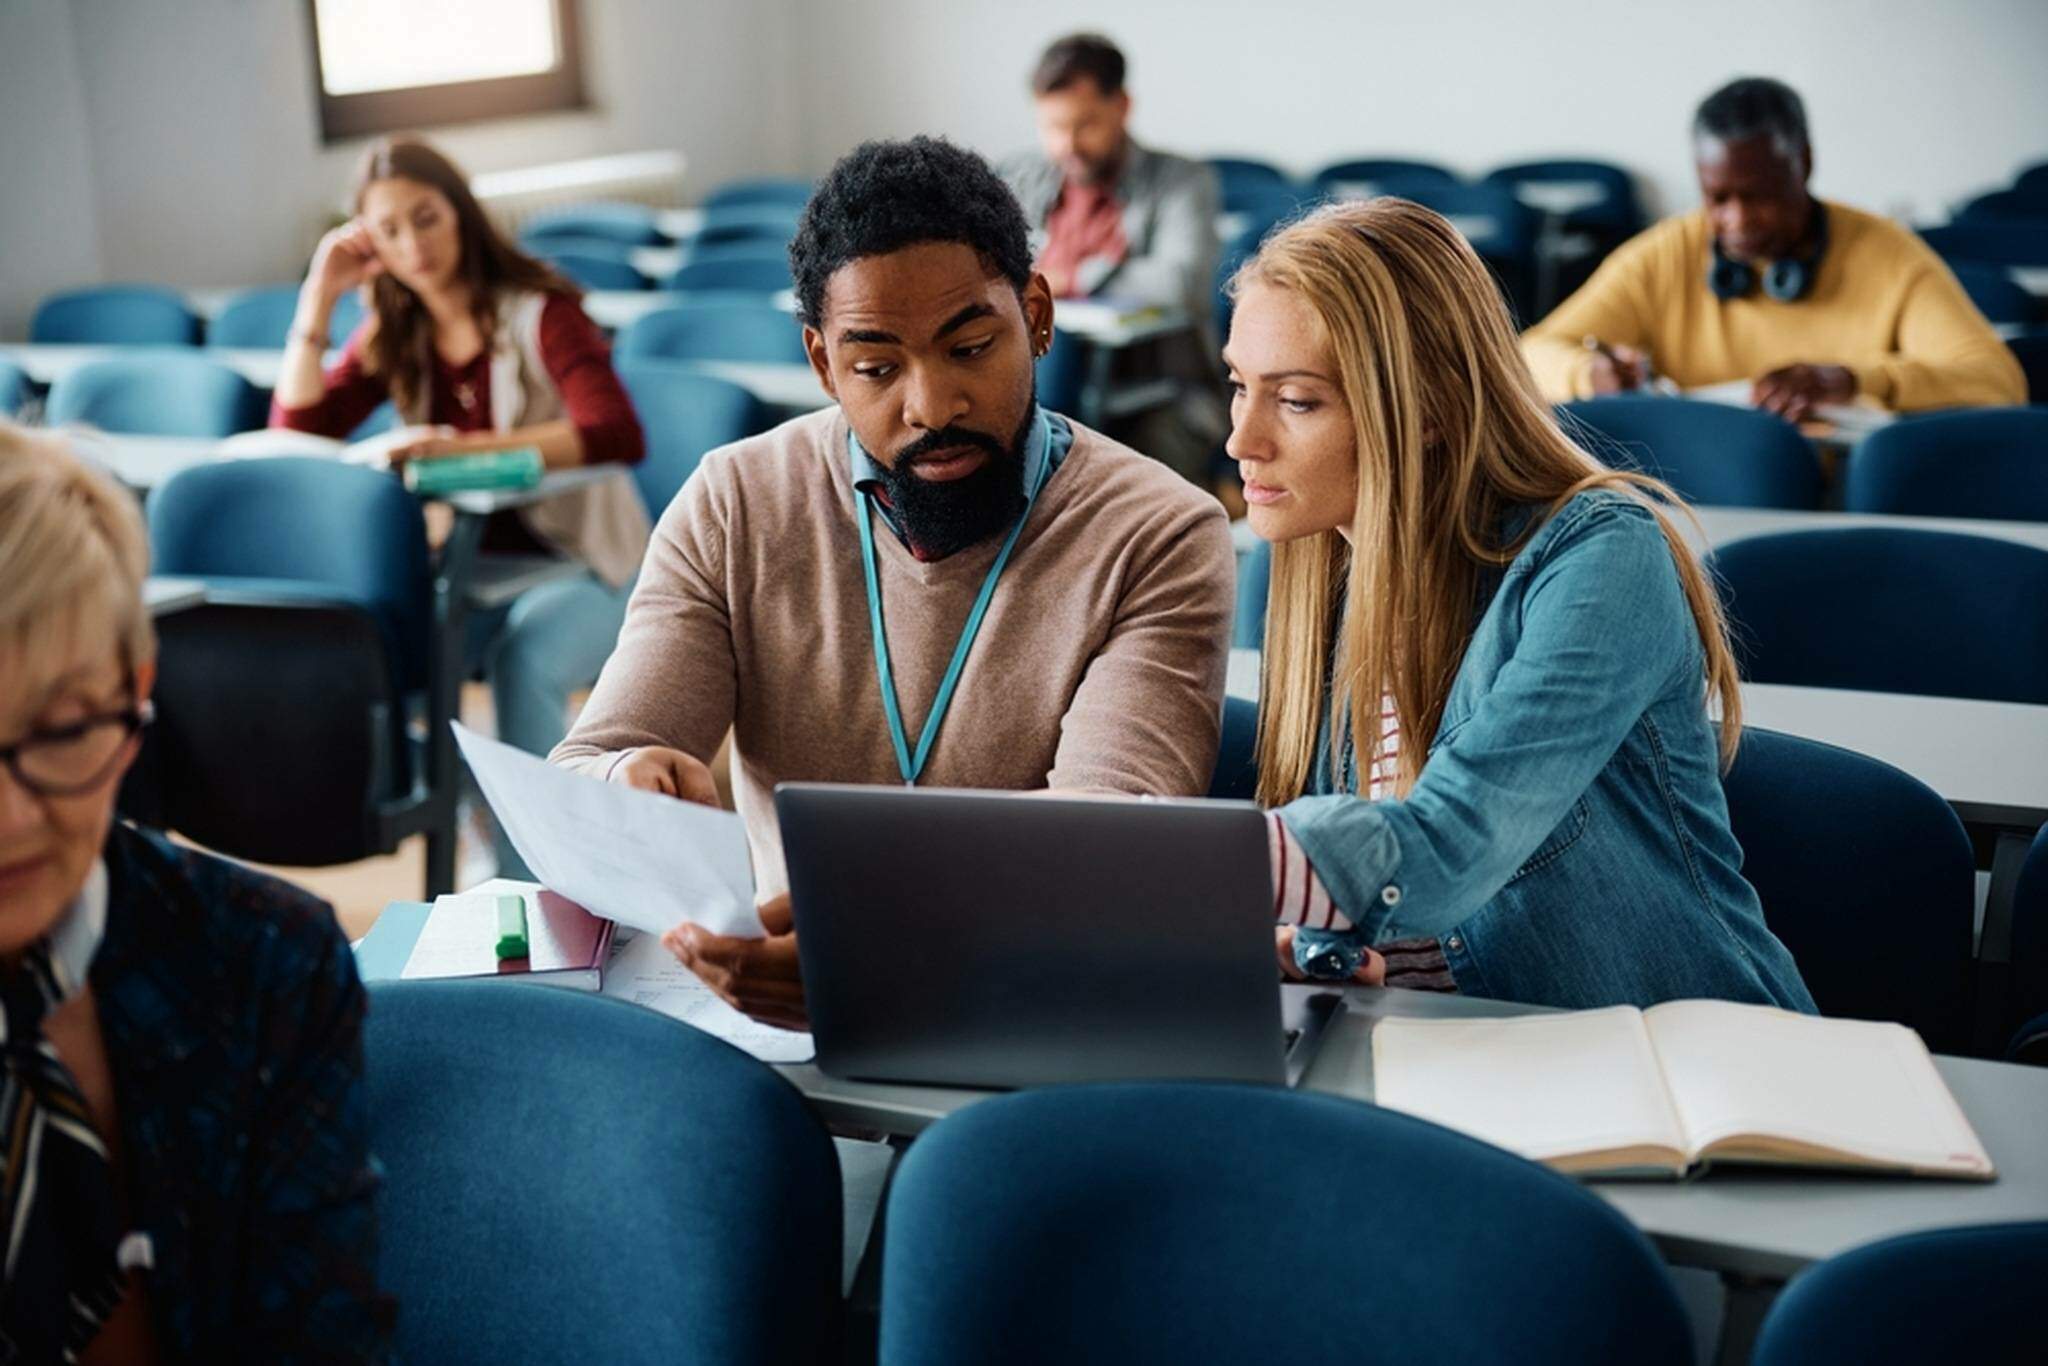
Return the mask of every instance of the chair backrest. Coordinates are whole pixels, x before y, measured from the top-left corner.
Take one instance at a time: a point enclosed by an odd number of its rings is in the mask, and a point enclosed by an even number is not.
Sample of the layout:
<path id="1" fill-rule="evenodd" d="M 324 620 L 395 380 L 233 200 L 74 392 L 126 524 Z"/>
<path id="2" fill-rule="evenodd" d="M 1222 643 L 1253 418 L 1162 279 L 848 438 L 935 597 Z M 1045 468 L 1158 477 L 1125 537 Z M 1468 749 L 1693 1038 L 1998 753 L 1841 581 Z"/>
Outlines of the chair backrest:
<path id="1" fill-rule="evenodd" d="M 1974 860 L 1969 837 L 1950 805 L 1925 784 L 1880 760 L 1801 737 L 1745 727 L 1736 762 L 1723 780 L 1731 826 L 1744 852 L 1743 874 L 1757 890 L 1768 926 L 1787 945 L 1822 1014 L 1901 1022 L 1918 1030 L 1932 1048 L 1951 1049 L 1965 1044 L 1972 955 Z"/>
<path id="2" fill-rule="evenodd" d="M 45 416 L 49 424 L 81 423 L 112 433 L 217 438 L 263 427 L 265 416 L 263 394 L 237 372 L 195 350 L 163 350 L 91 361 L 60 376 L 50 389 Z"/>
<path id="3" fill-rule="evenodd" d="M 1484 182 L 1504 185 L 1538 212 L 1551 212 L 1551 204 L 1559 202 L 1555 190 L 1576 189 L 1575 202 L 1559 215 L 1567 225 L 1575 227 L 1604 227 L 1630 233 L 1642 227 L 1644 216 L 1632 176 L 1623 167 L 1596 160 L 1544 160 L 1505 165 L 1485 175 Z"/>
<path id="4" fill-rule="evenodd" d="M 1420 182 L 1393 191 L 1447 217 L 1480 255 L 1490 257 L 1518 257 L 1533 250 L 1539 217 L 1507 186 L 1499 184 L 1468 184 L 1456 182 Z"/>
<path id="5" fill-rule="evenodd" d="M 629 264 L 635 251 L 643 250 L 641 246 L 612 238 L 560 230 L 556 231 L 522 233 L 520 247 L 531 254 L 549 260 L 561 253 L 579 254 Z"/>
<path id="6" fill-rule="evenodd" d="M 208 346 L 239 348 L 280 349 L 286 344 L 299 299 L 299 286 L 294 283 L 241 290 L 230 296 L 206 324 L 205 339 Z M 348 335 L 332 325 L 330 331 L 338 342 Z"/>
<path id="7" fill-rule="evenodd" d="M 837 1354 L 842 1199 L 835 1148 L 796 1090 L 768 1067 L 710 1035 L 651 1011 L 596 995 L 524 984 L 399 981 L 371 984 L 364 1048 L 372 1142 L 388 1173 L 381 1204 L 378 1280 L 399 1297 L 398 1355 L 416 1361 L 754 1364 L 826 1361 Z"/>
<path id="8" fill-rule="evenodd" d="M 1852 1362 L 1860 1366 L 1923 1366 L 1927 1362 L 2016 1363 L 2040 1360 L 2043 1340 L 2039 1306 L 2041 1287 L 2048 1282 L 2048 1221 L 1936 1229 L 1892 1238 L 1852 1249 L 1800 1272 L 1776 1299 L 1759 1328 L 1750 1366 L 1807 1366 Z"/>
<path id="9" fill-rule="evenodd" d="M 1207 796 L 1218 799 L 1254 800 L 1256 796 L 1258 774 L 1256 744 L 1258 709 L 1255 702 L 1240 697 L 1225 697 L 1219 751 Z"/>
<path id="10" fill-rule="evenodd" d="M 1940 227 L 1920 229 L 1919 233 L 1927 245 L 1949 262 L 1979 262 L 2009 266 L 2048 265 L 2048 231 L 2029 223 L 1989 218 L 1959 219 Z"/>
<path id="11" fill-rule="evenodd" d="M 2007 338 L 2007 345 L 2019 362 L 2025 376 L 2029 403 L 2033 405 L 2048 405 L 2048 332 Z"/>
<path id="12" fill-rule="evenodd" d="M 1039 403 L 1050 411 L 1071 415 L 1078 411 L 1084 388 L 1088 350 L 1086 343 L 1056 324 L 1049 350 L 1037 360 L 1035 367 Z"/>
<path id="13" fill-rule="evenodd" d="M 695 303 L 654 311 L 633 321 L 617 336 L 616 353 L 621 358 L 646 358 L 680 360 L 719 360 L 802 364 L 806 359 L 796 319 L 765 301 L 755 304 L 736 302 Z"/>
<path id="14" fill-rule="evenodd" d="M 614 202 L 592 202 L 534 214 L 520 225 L 519 236 L 524 244 L 550 236 L 602 238 L 628 247 L 657 245 L 665 240 L 656 220 L 655 211 L 644 205 Z"/>
<path id="15" fill-rule="evenodd" d="M 775 246 L 757 251 L 726 250 L 713 253 L 691 253 L 663 284 L 666 289 L 683 292 L 709 290 L 758 292 L 767 296 L 791 288 L 793 284 L 787 254 Z"/>
<path id="16" fill-rule="evenodd" d="M 1240 649 L 1262 649 L 1270 581 L 1272 545 L 1263 539 L 1255 539 L 1251 545 L 1237 556 L 1237 594 L 1231 646 Z"/>
<path id="17" fill-rule="evenodd" d="M 1945 532 L 1866 527 L 1781 533 L 1744 539 L 1718 547 L 1711 560 L 1721 579 L 1744 677 L 1761 682 L 2041 704 L 2048 698 L 2048 551 L 2014 542 Z"/>
<path id="18" fill-rule="evenodd" d="M 688 242 L 693 260 L 705 247 L 745 244 L 754 250 L 763 252 L 786 247 L 794 236 L 800 212 L 794 207 L 770 203 L 725 205 L 704 210 L 702 224 Z"/>
<path id="19" fill-rule="evenodd" d="M 726 182 L 706 197 L 702 205 L 706 211 L 738 205 L 777 205 L 800 209 L 807 204 L 814 189 L 814 183 L 806 179 L 789 177 L 767 177 Z"/>
<path id="20" fill-rule="evenodd" d="M 2019 407 L 1938 413 L 1886 425 L 1865 438 L 1849 461 L 1844 496 L 1848 510 L 1896 514 L 2048 521 L 2048 408 Z"/>
<path id="21" fill-rule="evenodd" d="M 29 340 L 34 343 L 192 346 L 200 342 L 201 322 L 176 291 L 148 285 L 111 285 L 70 291 L 49 296 L 39 304 L 31 322 Z"/>
<path id="22" fill-rule="evenodd" d="M 324 597 L 305 583 L 229 581 L 206 604 L 169 615 L 159 622 L 159 669 L 154 696 L 158 717 L 123 795 L 123 811 L 237 858 L 293 866 L 328 866 L 390 851 L 379 833 L 378 808 L 403 796 L 413 781 L 405 742 L 405 706 L 395 687 L 385 634 L 373 615 L 358 605 Z"/>
<path id="23" fill-rule="evenodd" d="M 424 518 L 418 503 L 393 477 L 367 467 L 314 457 L 269 457 L 200 464 L 181 469 L 154 491 L 147 505 L 155 572 L 209 578 L 249 578 L 297 582 L 368 611 L 382 630 L 400 691 L 411 691 L 426 684 L 430 652 L 431 584 Z"/>
<path id="24" fill-rule="evenodd" d="M 2048 232 L 2048 205 L 2034 194 L 2013 189 L 1983 193 L 1963 204 L 1955 215 L 1956 221 L 2010 221 L 2029 225 L 2041 231 Z"/>
<path id="25" fill-rule="evenodd" d="M 1525 1366 L 1690 1360 L 1690 1332 L 1665 1270 L 1643 1235 L 1601 1199 L 1542 1167 L 1433 1124 L 1337 1097 L 1234 1085 L 1158 1084 L 1057 1087 L 993 1098 L 954 1113 L 924 1133 L 901 1161 L 888 1201 L 879 1354 L 883 1366 L 953 1363 L 1245 1363 L 1283 1354 L 1290 1366 L 1350 1366 L 1417 1355 L 1409 1325 L 1428 1339 L 1420 1358 L 1448 1362 L 1513 1361 Z M 1314 1155 L 1334 1171 L 1398 1174 L 1372 1184 L 1370 1218 L 1351 1197 L 1290 1199 L 1279 1153 Z"/>
<path id="26" fill-rule="evenodd" d="M 14 419 L 29 402 L 32 391 L 30 380 L 25 371 L 10 361 L 0 358 L 0 418 Z"/>
<path id="27" fill-rule="evenodd" d="M 1335 162 L 1317 171 L 1310 181 L 1314 189 L 1337 199 L 1370 197 L 1379 194 L 1409 195 L 1415 187 L 1426 184 L 1458 184 L 1461 178 L 1448 168 L 1436 163 L 1396 158 L 1360 158 Z"/>
<path id="28" fill-rule="evenodd" d="M 2033 322 L 2040 313 L 2040 307 L 2033 295 L 2019 285 L 2004 267 L 1972 261 L 1954 261 L 1947 265 L 1974 305 L 1987 321 L 1995 325 L 2025 325 Z"/>
<path id="29" fill-rule="evenodd" d="M 1789 424 L 1766 412 L 1703 401 L 1636 395 L 1619 395 L 1560 405 L 1569 432 L 1596 457 L 1617 468 L 1635 469 L 1668 482 L 1688 501 L 1705 505 L 1814 509 L 1821 504 L 1823 476 L 1810 444 Z"/>
<path id="30" fill-rule="evenodd" d="M 574 250 L 550 250 L 544 253 L 550 264 L 576 284 L 587 290 L 627 291 L 647 289 L 651 283 L 632 263 L 602 254 L 592 254 Z"/>
<path id="31" fill-rule="evenodd" d="M 1216 173 L 1220 187 L 1227 193 L 1232 187 L 1260 185 L 1287 187 L 1293 185 L 1292 176 L 1275 164 L 1261 159 L 1230 157 L 1209 157 L 1205 163 Z"/>
<path id="32" fill-rule="evenodd" d="M 2023 860 L 2012 890 L 2011 948 L 2012 976 L 2009 1016 L 2013 1018 L 2041 1016 L 2048 1025 L 2048 825 L 2039 829 Z"/>
<path id="33" fill-rule="evenodd" d="M 708 451 L 767 429 L 771 422 L 767 408 L 742 386 L 693 371 L 687 364 L 639 357 L 622 359 L 616 367 L 646 433 L 646 455 L 633 469 L 633 477 L 651 518 L 658 520 Z"/>

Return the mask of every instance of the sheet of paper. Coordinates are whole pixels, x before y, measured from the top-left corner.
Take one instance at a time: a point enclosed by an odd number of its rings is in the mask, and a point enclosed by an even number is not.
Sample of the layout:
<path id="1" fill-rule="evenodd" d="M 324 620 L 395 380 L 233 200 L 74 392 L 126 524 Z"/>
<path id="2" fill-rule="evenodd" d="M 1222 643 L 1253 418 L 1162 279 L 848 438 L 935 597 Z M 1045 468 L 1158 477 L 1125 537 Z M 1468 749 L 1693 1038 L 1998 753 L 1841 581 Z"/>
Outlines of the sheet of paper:
<path id="1" fill-rule="evenodd" d="M 467 894 L 439 896 L 400 975 L 406 979 L 493 974 L 499 969 L 495 949 L 498 931 L 496 896 Z"/>
<path id="2" fill-rule="evenodd" d="M 1896 421 L 1894 414 L 1882 408 L 1862 403 L 1818 405 L 1814 411 L 1815 418 L 1832 425 L 1846 434 L 1862 435 Z M 1748 380 L 1735 380 L 1684 391 L 1683 397 L 1738 407 L 1751 407 L 1752 382 Z"/>
<path id="3" fill-rule="evenodd" d="M 605 974 L 602 993 L 647 1006 L 724 1040 L 768 1063 L 810 1062 L 816 1054 L 811 1035 L 761 1024 L 727 1005 L 669 951 L 656 933 L 627 935 L 629 942 L 617 949 Z"/>
<path id="4" fill-rule="evenodd" d="M 495 816 L 539 882 L 602 917 L 657 934 L 687 919 L 722 935 L 758 938 L 764 933 L 755 907 L 750 859 L 743 822 L 736 814 L 610 783 L 566 770 L 451 722 L 464 757 Z"/>

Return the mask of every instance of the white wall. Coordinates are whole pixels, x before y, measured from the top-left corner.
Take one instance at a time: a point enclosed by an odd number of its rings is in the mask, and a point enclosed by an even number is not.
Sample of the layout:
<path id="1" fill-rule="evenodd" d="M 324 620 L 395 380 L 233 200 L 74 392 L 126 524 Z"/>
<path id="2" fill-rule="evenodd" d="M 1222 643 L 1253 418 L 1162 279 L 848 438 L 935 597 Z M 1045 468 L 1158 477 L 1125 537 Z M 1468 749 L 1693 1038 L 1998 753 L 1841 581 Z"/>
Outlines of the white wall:
<path id="1" fill-rule="evenodd" d="M 1697 100 L 1733 75 L 1762 73 L 1790 81 L 1806 98 L 1816 146 L 1816 190 L 1879 210 L 1934 217 L 1951 201 L 2003 183 L 2020 164 L 2048 156 L 2048 4 L 2040 0 L 1950 0 L 1937 6 L 1881 0 L 1725 0 L 1713 6 L 1594 0 L 1544 5 L 1518 0 L 1366 0 L 1345 4 L 1303 0 L 1047 0 L 1027 5 L 931 0 L 818 0 L 805 9 L 804 50 L 810 80 L 805 156 L 815 170 L 861 138 L 941 131 L 991 154 L 1027 147 L 1032 137 L 1024 85 L 1040 48 L 1054 36 L 1080 27 L 1107 32 L 1130 58 L 1136 132 L 1175 151 L 1264 155 L 1304 174 L 1345 155 L 1418 155 L 1475 175 L 1507 161 L 1580 153 L 1637 170 L 1659 211 L 1695 203 L 1686 128 Z"/>
<path id="2" fill-rule="evenodd" d="M 69 0 L 104 270 L 110 276 L 200 287 L 291 279 L 344 192 L 363 141 L 322 145 L 311 76 L 307 7 L 298 0 Z M 582 9 L 587 110 L 427 130 L 470 172 L 651 147 L 681 147 L 689 155 L 689 182 L 699 185 L 797 159 L 796 122 L 760 118 L 757 109 L 782 107 L 789 97 L 792 35 L 787 4 L 728 0 L 589 0 Z M 21 103 L 12 89 L 0 94 L 0 123 L 13 123 Z"/>
<path id="3" fill-rule="evenodd" d="M 23 337 L 36 300 L 51 290 L 101 279 L 102 265 L 83 92 L 74 53 L 71 26 L 64 0 L 7 0 L 0 4 L 0 337 Z"/>
<path id="4" fill-rule="evenodd" d="M 590 110 L 429 131 L 471 171 L 664 145 L 687 153 L 691 192 L 742 173 L 819 172 L 860 138 L 937 131 L 996 155 L 1030 145 L 1026 74 L 1045 41 L 1078 26 L 1107 30 L 1130 53 L 1138 134 L 1180 151 L 1262 153 L 1304 173 L 1340 155 L 1384 153 L 1439 159 L 1469 174 L 1527 156 L 1590 154 L 1636 169 L 1658 210 L 1694 202 L 1685 125 L 1698 98 L 1735 73 L 1778 74 L 1805 93 L 1815 132 L 1820 192 L 1905 216 L 1936 217 L 1949 202 L 2005 181 L 2019 164 L 2048 155 L 2048 4 L 2040 0 L 1952 0 L 1938 7 L 1893 0 L 1726 0 L 1712 11 L 1627 0 L 1323 3 L 1316 0 L 1040 0 L 582 0 Z M 35 297 L 98 277 L 208 286 L 291 279 L 344 188 L 360 142 L 325 148 L 319 140 L 302 0 L 0 0 L 0 336 L 20 336 Z"/>

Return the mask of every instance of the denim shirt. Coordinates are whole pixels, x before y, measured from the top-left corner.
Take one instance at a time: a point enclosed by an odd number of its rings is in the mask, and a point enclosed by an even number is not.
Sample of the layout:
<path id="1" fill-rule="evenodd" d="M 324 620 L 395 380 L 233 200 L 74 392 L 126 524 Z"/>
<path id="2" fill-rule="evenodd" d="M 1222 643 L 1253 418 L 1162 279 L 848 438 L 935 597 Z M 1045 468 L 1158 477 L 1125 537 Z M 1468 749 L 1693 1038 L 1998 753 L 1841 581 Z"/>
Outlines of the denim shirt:
<path id="1" fill-rule="evenodd" d="M 1742 852 L 1729 826 L 1713 726 L 1706 713 L 1703 649 L 1668 544 L 1651 512 L 1622 494 L 1596 490 L 1575 497 L 1536 533 L 1503 572 L 1476 626 L 1420 777 L 1405 799 L 1368 802 L 1333 784 L 1327 761 L 1316 765 L 1312 792 L 1280 809 L 1331 895 L 1366 942 L 1437 936 L 1461 993 L 1575 1009 L 1703 996 L 1816 1010 L 1788 951 L 1766 926 L 1757 894 L 1740 873 Z"/>

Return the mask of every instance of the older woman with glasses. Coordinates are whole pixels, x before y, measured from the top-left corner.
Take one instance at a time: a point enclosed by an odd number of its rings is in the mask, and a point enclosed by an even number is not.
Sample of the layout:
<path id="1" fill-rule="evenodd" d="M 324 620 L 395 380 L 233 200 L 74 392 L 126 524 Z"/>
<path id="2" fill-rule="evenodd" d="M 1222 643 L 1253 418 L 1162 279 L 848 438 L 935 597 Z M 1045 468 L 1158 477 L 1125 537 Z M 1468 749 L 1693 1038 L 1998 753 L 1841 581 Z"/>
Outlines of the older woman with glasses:
<path id="1" fill-rule="evenodd" d="M 194 1360 L 369 1361 L 385 1357 L 393 1312 L 374 1284 L 376 1166 L 368 1151 L 361 1043 L 365 996 L 330 908 L 287 885 L 116 821 L 115 792 L 149 722 L 155 645 L 141 593 L 148 553 L 134 500 L 52 440 L 0 422 L 0 1043 L 0 1360 L 29 1362 Z"/>

